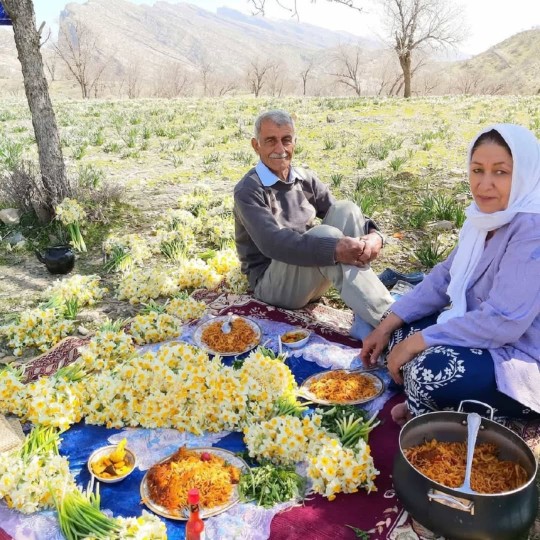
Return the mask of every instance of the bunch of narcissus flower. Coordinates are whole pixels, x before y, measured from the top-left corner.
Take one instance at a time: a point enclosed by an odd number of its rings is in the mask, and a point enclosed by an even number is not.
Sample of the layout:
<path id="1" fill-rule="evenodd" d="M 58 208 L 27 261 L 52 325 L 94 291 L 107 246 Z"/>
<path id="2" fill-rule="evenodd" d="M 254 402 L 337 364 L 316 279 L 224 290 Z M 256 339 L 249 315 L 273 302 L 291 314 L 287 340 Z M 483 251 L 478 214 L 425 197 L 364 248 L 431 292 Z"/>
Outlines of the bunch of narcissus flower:
<path id="1" fill-rule="evenodd" d="M 135 347 L 133 337 L 125 333 L 120 324 L 115 324 L 110 321 L 102 326 L 92 337 L 88 344 L 79 348 L 79 353 L 87 371 L 111 369 L 119 362 L 123 361 L 135 352 Z"/>
<path id="2" fill-rule="evenodd" d="M 69 461 L 58 454 L 59 437 L 57 429 L 40 426 L 34 428 L 26 438 L 21 448 L 0 454 L 0 498 L 5 500 L 9 508 L 13 508 L 23 513 L 31 513 L 54 506 L 54 498 L 65 492 L 75 489 L 75 482 L 69 470 Z"/>
<path id="3" fill-rule="evenodd" d="M 199 434 L 205 431 L 238 430 L 248 423 L 266 419 L 271 415 L 275 401 L 285 394 L 289 395 L 294 392 L 294 379 L 289 369 L 282 361 L 266 357 L 259 352 L 251 354 L 240 369 L 224 366 L 218 356 L 210 360 L 204 351 L 181 342 L 162 345 L 157 352 L 150 351 L 130 358 L 113 370 L 92 374 L 85 380 L 88 398 L 84 408 L 85 421 L 90 424 L 104 424 L 110 427 L 139 426 L 151 428 L 160 427 L 170 427 Z"/>
<path id="4" fill-rule="evenodd" d="M 159 313 L 151 310 L 151 312 L 138 315 L 132 319 L 129 331 L 137 344 L 158 343 L 179 336 L 181 332 L 181 326 L 178 320 L 167 313 Z"/>
<path id="5" fill-rule="evenodd" d="M 311 436 L 318 430 L 318 426 L 311 418 L 306 416 L 301 419 L 295 416 L 285 415 L 287 416 L 277 416 L 267 421 L 252 424 L 244 430 L 244 440 L 249 451 L 250 456 L 259 459 L 269 460 L 276 464 L 285 465 L 291 465 L 304 459 L 306 455 Z"/>
<path id="6" fill-rule="evenodd" d="M 230 216 L 221 217 L 220 215 L 204 221 L 204 233 L 206 240 L 210 242 L 211 245 L 219 247 L 224 247 L 228 245 L 234 245 L 235 231 L 234 219 Z"/>
<path id="7" fill-rule="evenodd" d="M 219 274 L 224 276 L 232 270 L 240 267 L 240 263 L 236 251 L 233 249 L 229 248 L 214 252 L 213 251 L 213 256 L 207 260 L 207 264 Z"/>
<path id="8" fill-rule="evenodd" d="M 148 301 L 150 299 L 156 299 L 161 296 L 164 297 L 172 296 L 181 291 L 177 281 L 172 275 L 171 268 L 156 267 L 152 268 L 137 269 L 122 277 L 119 284 L 118 291 L 118 298 L 127 300 L 133 305 Z"/>
<path id="9" fill-rule="evenodd" d="M 139 540 L 167 540 L 167 533 L 166 526 L 158 517 L 143 510 L 142 515 L 138 517 L 126 518 L 118 517 L 117 521 L 119 525 L 118 538 L 122 539 Z"/>
<path id="10" fill-rule="evenodd" d="M 29 347 L 34 347 L 43 352 L 55 345 L 63 338 L 73 332 L 74 325 L 72 321 L 63 319 L 61 312 L 55 308 L 39 308 L 22 311 L 14 322 L 0 328 L 0 333 L 6 337 L 8 346 L 13 349 L 13 356 L 21 356 L 24 348 Z"/>
<path id="11" fill-rule="evenodd" d="M 91 306 L 101 299 L 107 293 L 107 289 L 99 286 L 101 278 L 96 275 L 84 275 L 76 274 L 70 277 L 55 281 L 55 283 L 45 290 L 44 297 L 48 299 L 55 299 L 64 304 L 73 301 L 77 303 L 78 307 Z"/>
<path id="12" fill-rule="evenodd" d="M 62 224 L 66 226 L 70 235 L 72 244 L 78 251 L 86 252 L 87 250 L 85 243 L 80 230 L 80 225 L 82 225 L 86 218 L 86 213 L 84 209 L 75 199 L 66 198 L 55 208 L 56 218 L 60 220 Z"/>
<path id="13" fill-rule="evenodd" d="M 181 209 L 171 209 L 169 208 L 161 220 L 157 222 L 156 229 L 170 230 L 177 230 L 192 229 L 196 226 L 197 219 L 191 212 Z"/>
<path id="14" fill-rule="evenodd" d="M 361 486 L 369 492 L 377 490 L 374 481 L 379 472 L 375 469 L 369 445 L 361 438 L 353 448 L 344 448 L 338 439 L 330 436 L 320 442 L 316 453 L 310 453 L 307 458 L 308 464 L 307 475 L 312 481 L 313 491 L 333 500 L 338 492 L 349 493 L 356 492 Z"/>
<path id="15" fill-rule="evenodd" d="M 205 303 L 194 299 L 186 295 L 173 298 L 165 305 L 165 312 L 171 315 L 183 322 L 190 321 L 202 317 L 207 307 Z"/>
<path id="16" fill-rule="evenodd" d="M 249 284 L 248 280 L 246 275 L 242 273 L 239 265 L 237 268 L 233 268 L 225 275 L 224 288 L 229 291 L 236 294 L 243 294 L 248 290 Z"/>
<path id="17" fill-rule="evenodd" d="M 151 247 L 143 237 L 136 233 L 134 234 L 128 234 L 121 237 L 113 236 L 108 237 L 103 244 L 103 249 L 106 257 L 105 270 L 109 272 L 118 271 L 126 272 L 132 269 L 134 265 L 143 265 L 145 261 L 152 257 L 152 251 Z"/>
<path id="18" fill-rule="evenodd" d="M 156 240 L 159 245 L 159 248 L 162 254 L 168 259 L 175 261 L 180 261 L 186 258 L 194 249 L 196 244 L 195 235 L 190 229 L 172 230 L 160 230 L 162 229 L 156 231 Z"/>
<path id="19" fill-rule="evenodd" d="M 186 289 L 203 288 L 211 290 L 219 286 L 224 278 L 208 264 L 204 260 L 193 258 L 195 259 L 187 259 L 183 260 L 179 268 L 174 275 L 179 288 L 182 290 Z"/>
<path id="20" fill-rule="evenodd" d="M 23 392 L 25 388 L 24 381 L 24 367 L 16 367 L 8 363 L 0 369 L 0 414 L 13 414 L 17 416 L 22 416 L 26 409 L 23 397 Z"/>
<path id="21" fill-rule="evenodd" d="M 31 422 L 35 425 L 52 426 L 63 431 L 67 430 L 73 424 L 81 420 L 83 413 L 83 404 L 86 398 L 85 383 L 82 379 L 86 376 L 82 362 L 80 359 L 75 362 L 58 370 L 54 375 L 41 377 L 35 381 L 28 383 L 20 394 L 23 398 L 26 407 L 25 419 Z"/>

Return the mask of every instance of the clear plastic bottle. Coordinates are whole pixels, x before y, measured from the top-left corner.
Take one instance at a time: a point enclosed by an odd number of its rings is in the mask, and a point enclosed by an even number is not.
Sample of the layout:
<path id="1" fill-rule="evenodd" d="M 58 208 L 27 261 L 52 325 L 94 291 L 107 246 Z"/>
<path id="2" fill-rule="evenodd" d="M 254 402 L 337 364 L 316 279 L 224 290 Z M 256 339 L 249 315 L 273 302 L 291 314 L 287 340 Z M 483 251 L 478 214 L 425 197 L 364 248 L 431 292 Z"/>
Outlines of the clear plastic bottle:
<path id="1" fill-rule="evenodd" d="M 200 498 L 199 489 L 192 489 L 188 491 L 188 502 L 190 514 L 186 526 L 186 540 L 205 540 L 204 523 L 200 516 L 199 504 Z"/>

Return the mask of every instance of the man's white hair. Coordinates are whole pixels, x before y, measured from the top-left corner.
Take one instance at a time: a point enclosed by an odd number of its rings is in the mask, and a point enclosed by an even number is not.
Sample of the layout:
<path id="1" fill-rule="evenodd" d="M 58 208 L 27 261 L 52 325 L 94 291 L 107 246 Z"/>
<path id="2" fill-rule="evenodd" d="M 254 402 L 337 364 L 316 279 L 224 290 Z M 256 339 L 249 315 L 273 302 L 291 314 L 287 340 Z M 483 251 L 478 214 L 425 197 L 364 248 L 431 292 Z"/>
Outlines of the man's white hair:
<path id="1" fill-rule="evenodd" d="M 293 131 L 295 131 L 295 127 L 293 119 L 289 113 L 283 110 L 275 109 L 260 114 L 255 121 L 254 134 L 255 139 L 259 139 L 260 132 L 262 123 L 267 120 L 269 120 L 278 126 L 288 125 L 292 127 Z"/>

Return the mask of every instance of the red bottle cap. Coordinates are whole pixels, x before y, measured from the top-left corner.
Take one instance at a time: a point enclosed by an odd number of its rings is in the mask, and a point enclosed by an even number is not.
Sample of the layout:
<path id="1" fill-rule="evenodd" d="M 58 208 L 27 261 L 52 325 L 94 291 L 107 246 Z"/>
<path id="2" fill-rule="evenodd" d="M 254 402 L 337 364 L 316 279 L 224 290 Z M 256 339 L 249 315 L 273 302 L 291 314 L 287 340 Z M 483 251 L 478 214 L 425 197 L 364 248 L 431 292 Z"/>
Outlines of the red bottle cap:
<path id="1" fill-rule="evenodd" d="M 192 505 L 195 504 L 199 504 L 200 497 L 198 489 L 195 488 L 188 491 L 188 504 Z"/>

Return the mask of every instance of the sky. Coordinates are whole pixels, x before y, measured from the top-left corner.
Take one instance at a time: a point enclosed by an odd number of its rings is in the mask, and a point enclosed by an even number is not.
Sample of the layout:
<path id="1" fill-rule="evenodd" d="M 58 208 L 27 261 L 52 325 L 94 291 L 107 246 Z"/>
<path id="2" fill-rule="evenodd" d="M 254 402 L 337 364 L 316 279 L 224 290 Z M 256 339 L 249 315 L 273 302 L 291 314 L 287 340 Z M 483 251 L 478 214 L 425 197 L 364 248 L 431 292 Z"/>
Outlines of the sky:
<path id="1" fill-rule="evenodd" d="M 471 54 L 477 54 L 486 50 L 493 45 L 517 33 L 540 25 L 540 0 L 471 0 L 460 2 L 453 0 L 447 0 L 452 3 L 464 5 L 465 25 L 467 29 L 467 37 L 459 46 L 460 51 Z M 360 13 L 347 7 L 333 4 L 325 0 L 297 0 L 300 21 L 335 30 L 342 30 L 364 37 L 383 37 L 382 30 L 378 28 L 378 18 L 374 7 L 376 3 L 374 0 L 363 0 L 364 11 Z M 43 20 L 53 27 L 61 11 L 68 2 L 67 0 L 33 0 L 35 8 L 38 27 Z M 252 7 L 247 0 L 191 0 L 191 3 L 214 13 L 218 7 L 226 6 L 245 13 L 252 13 Z M 267 0 L 267 16 L 274 18 L 287 18 L 291 14 L 279 7 L 276 0 Z M 128 0 L 138 4 L 153 4 L 156 0 Z M 179 3 L 179 0 L 165 0 L 171 3 Z M 280 0 L 281 4 L 286 5 L 289 0 Z M 86 0 L 73 0 L 83 4 Z"/>

